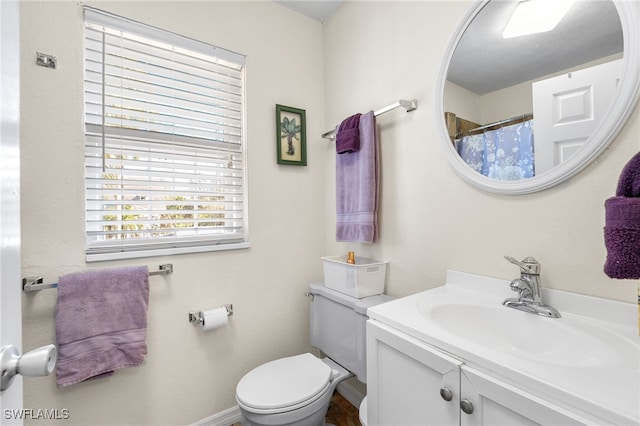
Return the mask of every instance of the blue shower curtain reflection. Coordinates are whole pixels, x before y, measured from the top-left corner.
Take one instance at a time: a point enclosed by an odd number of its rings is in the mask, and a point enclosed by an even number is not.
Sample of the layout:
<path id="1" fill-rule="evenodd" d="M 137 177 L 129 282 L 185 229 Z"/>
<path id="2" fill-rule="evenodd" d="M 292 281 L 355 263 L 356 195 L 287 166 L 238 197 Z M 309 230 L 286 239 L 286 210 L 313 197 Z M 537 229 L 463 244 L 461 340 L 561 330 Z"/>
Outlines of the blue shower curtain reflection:
<path id="1" fill-rule="evenodd" d="M 535 175 L 534 160 L 534 152 L 533 119 L 523 122 L 507 126 L 476 135 L 466 136 L 457 141 L 457 149 L 462 159 L 477 172 L 485 176 L 498 180 L 514 180 L 530 178 Z"/>

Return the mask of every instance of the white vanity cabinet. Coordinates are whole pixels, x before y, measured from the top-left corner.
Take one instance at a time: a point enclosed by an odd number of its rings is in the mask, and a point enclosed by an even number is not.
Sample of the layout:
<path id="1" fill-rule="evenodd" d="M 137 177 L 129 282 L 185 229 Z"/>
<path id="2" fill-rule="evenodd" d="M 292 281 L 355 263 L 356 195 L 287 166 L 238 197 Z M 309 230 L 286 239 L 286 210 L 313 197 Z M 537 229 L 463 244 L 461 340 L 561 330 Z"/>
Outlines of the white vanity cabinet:
<path id="1" fill-rule="evenodd" d="M 590 420 L 578 414 L 557 406 L 546 400 L 504 382 L 475 368 L 465 365 L 464 360 L 443 352 L 417 339 L 375 320 L 368 320 L 367 328 L 368 426 L 462 425 L 466 426 L 485 425 L 568 425 L 598 424 L 597 420 Z"/>
<path id="2" fill-rule="evenodd" d="M 550 318 L 506 307 L 501 303 L 511 295 L 510 281 L 449 270 L 445 285 L 377 305 L 367 310 L 367 342 L 368 424 L 376 426 L 465 425 L 635 425 L 640 425 L 640 338 L 637 327 L 637 304 L 598 298 L 543 288 L 544 301 L 562 313 L 561 318 Z"/>

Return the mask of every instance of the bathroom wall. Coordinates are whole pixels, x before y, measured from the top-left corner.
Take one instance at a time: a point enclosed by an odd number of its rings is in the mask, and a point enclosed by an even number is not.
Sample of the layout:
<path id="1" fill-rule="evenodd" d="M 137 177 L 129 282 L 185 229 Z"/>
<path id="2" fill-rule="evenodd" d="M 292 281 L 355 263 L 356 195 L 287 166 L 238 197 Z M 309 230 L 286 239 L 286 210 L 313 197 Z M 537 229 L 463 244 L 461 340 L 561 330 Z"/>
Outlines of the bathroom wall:
<path id="1" fill-rule="evenodd" d="M 478 123 L 482 122 L 481 96 L 458 85 L 447 81 L 444 88 L 444 94 L 443 110 L 446 112 L 451 112 L 455 113 L 457 117 Z"/>
<path id="2" fill-rule="evenodd" d="M 308 300 L 303 294 L 308 283 L 322 278 L 320 257 L 324 254 L 323 144 L 319 137 L 324 130 L 322 25 L 269 2 L 145 1 L 89 3 L 96 7 L 247 55 L 247 124 L 251 249 L 244 250 L 149 258 L 86 264 L 84 258 L 82 6 L 78 1 L 21 2 L 22 130 L 22 276 L 42 275 L 46 282 L 54 282 L 62 274 L 94 268 L 144 264 L 155 270 L 160 263 L 173 262 L 175 272 L 167 277 L 151 277 L 148 334 L 148 361 L 143 367 L 120 370 L 113 377 L 57 389 L 53 377 L 25 379 L 24 408 L 69 410 L 69 419 L 58 422 L 67 425 L 185 425 L 235 406 L 234 389 L 242 374 L 267 360 L 308 351 Z M 275 103 L 307 109 L 308 167 L 280 166 L 276 164 Z M 55 289 L 23 295 L 24 350 L 54 342 Z M 203 334 L 187 320 L 189 310 L 211 308 L 227 303 L 235 305 L 229 326 Z M 52 54 L 58 58 L 57 70 L 35 66 L 36 51 Z M 40 419 L 26 424 L 43 424 Z"/>
<path id="3" fill-rule="evenodd" d="M 348 2 L 324 26 L 326 113 L 328 129 L 350 114 L 380 108 L 400 99 L 417 99 L 419 108 L 410 114 L 398 109 L 380 116 L 381 180 L 380 239 L 376 244 L 335 243 L 335 156 L 333 143 L 325 142 L 325 202 L 326 222 L 325 249 L 331 255 L 353 250 L 356 254 L 389 261 L 387 292 L 393 295 L 402 296 L 444 284 L 446 269 L 454 269 L 508 279 L 518 276 L 518 269 L 504 260 L 504 254 L 520 258 L 532 255 L 541 262 L 543 286 L 630 302 L 634 301 L 636 282 L 610 279 L 602 272 L 606 254 L 603 242 L 604 200 L 614 194 L 621 169 L 640 147 L 640 114 L 637 107 L 630 120 L 609 148 L 587 168 L 567 182 L 546 191 L 524 196 L 502 196 L 489 194 L 467 184 L 457 176 L 447 162 L 437 139 L 434 112 L 434 93 L 440 65 L 451 36 L 470 7 L 471 2 L 402 1 Z"/>

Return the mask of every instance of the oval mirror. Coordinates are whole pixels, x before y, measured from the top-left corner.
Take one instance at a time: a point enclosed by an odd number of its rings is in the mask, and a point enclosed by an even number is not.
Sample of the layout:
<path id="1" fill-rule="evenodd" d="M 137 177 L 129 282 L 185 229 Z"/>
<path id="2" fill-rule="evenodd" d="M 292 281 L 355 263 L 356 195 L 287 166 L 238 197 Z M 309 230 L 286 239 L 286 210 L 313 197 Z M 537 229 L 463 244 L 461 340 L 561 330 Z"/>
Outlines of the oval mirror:
<path id="1" fill-rule="evenodd" d="M 484 0 L 476 2 L 458 27 L 445 54 L 437 82 L 435 111 L 440 142 L 451 165 L 462 178 L 471 184 L 491 192 L 510 195 L 525 194 L 549 188 L 579 172 L 602 152 L 624 126 L 640 96 L 640 3 L 612 0 L 526 0 L 520 1 Z M 536 2 L 544 5 L 544 16 L 566 4 L 564 14 L 550 31 L 518 35 L 527 23 L 506 24 L 518 15 L 533 16 L 536 12 L 529 9 L 520 14 L 521 6 L 533 6 Z"/>

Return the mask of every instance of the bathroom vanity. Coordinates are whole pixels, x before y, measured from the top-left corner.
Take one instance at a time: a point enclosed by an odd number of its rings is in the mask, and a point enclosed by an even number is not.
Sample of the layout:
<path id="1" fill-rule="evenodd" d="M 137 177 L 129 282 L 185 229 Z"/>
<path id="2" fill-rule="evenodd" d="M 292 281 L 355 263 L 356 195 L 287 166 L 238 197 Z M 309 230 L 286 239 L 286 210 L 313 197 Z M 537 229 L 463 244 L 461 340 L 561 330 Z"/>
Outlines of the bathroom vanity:
<path id="1" fill-rule="evenodd" d="M 543 300 L 561 311 L 561 318 L 549 318 L 504 307 L 501 301 L 513 295 L 507 281 L 449 270 L 444 286 L 382 304 L 368 310 L 367 341 L 368 425 L 507 425 L 640 424 L 640 341 L 637 328 L 637 305 L 547 289 L 543 289 Z"/>

